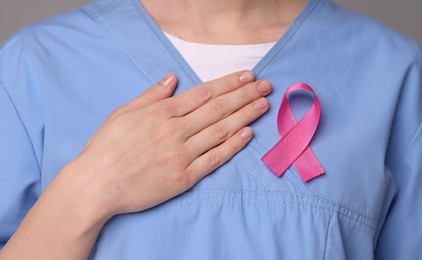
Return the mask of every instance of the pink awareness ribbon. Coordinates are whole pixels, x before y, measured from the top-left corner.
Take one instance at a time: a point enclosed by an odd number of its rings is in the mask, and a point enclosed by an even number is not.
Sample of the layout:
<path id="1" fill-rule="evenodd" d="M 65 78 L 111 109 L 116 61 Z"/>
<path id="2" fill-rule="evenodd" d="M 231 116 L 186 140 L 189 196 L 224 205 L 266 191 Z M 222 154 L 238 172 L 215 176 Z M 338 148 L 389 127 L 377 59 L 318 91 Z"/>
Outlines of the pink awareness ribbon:
<path id="1" fill-rule="evenodd" d="M 318 98 L 312 88 L 308 85 L 304 83 L 297 83 L 290 86 L 286 91 L 283 97 L 279 110 L 277 122 L 279 134 L 281 138 L 274 147 L 273 147 L 262 157 L 262 161 L 279 177 L 293 164 L 303 181 L 306 182 L 320 175 L 324 174 L 324 170 L 310 148 L 309 144 L 314 135 L 318 125 L 320 117 L 320 103 Z M 301 119 L 297 122 L 291 110 L 288 100 L 288 96 L 293 92 L 300 90 L 310 92 L 313 96 L 314 101 L 311 107 Z"/>

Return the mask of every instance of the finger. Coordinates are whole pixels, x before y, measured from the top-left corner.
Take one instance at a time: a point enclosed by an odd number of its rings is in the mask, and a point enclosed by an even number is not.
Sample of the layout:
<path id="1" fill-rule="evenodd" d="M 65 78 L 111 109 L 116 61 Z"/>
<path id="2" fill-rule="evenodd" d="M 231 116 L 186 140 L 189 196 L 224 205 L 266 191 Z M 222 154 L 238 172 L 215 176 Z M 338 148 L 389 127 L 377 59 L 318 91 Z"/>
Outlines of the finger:
<path id="1" fill-rule="evenodd" d="M 223 143 L 216 147 L 210 150 L 199 157 L 190 164 L 187 169 L 188 178 L 192 179 L 191 183 L 195 183 L 222 165 L 234 156 L 238 152 L 251 140 L 253 133 L 252 129 L 248 127 L 245 127 L 227 140 Z"/>
<path id="2" fill-rule="evenodd" d="M 253 72 L 249 71 L 241 71 L 239 72 L 233 73 L 221 78 L 214 80 L 206 82 L 184 92 L 172 98 L 175 116 L 183 116 L 208 102 L 210 100 L 216 97 L 234 90 L 237 89 L 254 80 Z"/>
<path id="3" fill-rule="evenodd" d="M 268 110 L 269 106 L 268 101 L 263 97 L 244 107 L 230 116 L 208 127 L 190 138 L 185 142 L 192 154 L 188 154 L 192 159 L 215 147 L 229 139 L 237 132 L 261 116 Z"/>
<path id="4" fill-rule="evenodd" d="M 184 117 L 183 119 L 186 126 L 186 137 L 188 137 L 223 119 L 246 105 L 263 96 L 268 95 L 271 91 L 271 84 L 267 81 L 258 81 L 249 84 L 246 86 L 238 89 L 234 91 L 218 97 Z"/>
<path id="5" fill-rule="evenodd" d="M 173 93 L 176 87 L 177 83 L 177 79 L 174 74 L 170 72 L 159 82 L 146 90 L 140 95 L 135 98 L 124 106 L 129 109 L 134 109 L 146 106 L 163 99 L 170 97 Z"/>

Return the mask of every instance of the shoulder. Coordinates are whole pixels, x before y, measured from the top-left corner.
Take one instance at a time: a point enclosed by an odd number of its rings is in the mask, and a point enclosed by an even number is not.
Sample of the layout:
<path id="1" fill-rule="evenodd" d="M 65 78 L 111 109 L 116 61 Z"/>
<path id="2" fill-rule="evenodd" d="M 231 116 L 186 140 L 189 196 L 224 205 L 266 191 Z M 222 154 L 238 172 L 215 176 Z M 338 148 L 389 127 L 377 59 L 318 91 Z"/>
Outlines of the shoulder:
<path id="1" fill-rule="evenodd" d="M 45 20 L 25 26 L 0 45 L 0 81 L 8 93 L 17 108 L 22 115 L 31 113 L 35 109 L 41 114 L 43 94 L 47 80 L 53 77 L 59 77 L 58 69 L 61 64 L 68 62 L 68 57 L 72 57 L 72 53 L 77 56 L 77 49 L 83 49 L 86 53 L 87 44 L 93 46 L 93 39 L 96 39 L 102 32 L 97 23 L 82 7 L 81 7 Z"/>
<path id="2" fill-rule="evenodd" d="M 64 48 L 70 44 L 84 44 L 84 41 L 91 39 L 96 39 L 104 35 L 105 33 L 95 16 L 87 10 L 96 3 L 94 2 L 63 13 L 58 15 L 35 23 L 29 24 L 23 27 L 8 39 L 0 45 L 0 59 L 4 59 L 6 55 L 27 54 L 34 51 L 39 54 L 60 48 Z"/>
<path id="3" fill-rule="evenodd" d="M 27 80 L 39 77 L 43 73 L 52 72 L 59 66 L 73 57 L 78 57 L 82 54 L 86 56 L 98 45 L 98 42 L 107 37 L 107 33 L 92 14 L 85 10 L 94 3 L 89 4 L 78 8 L 38 22 L 31 24 L 25 26 L 0 45 L 0 79 L 7 88 L 17 84 L 16 80 Z"/>
<path id="4" fill-rule="evenodd" d="M 363 55 L 369 58 L 381 59 L 385 61 L 397 62 L 402 65 L 415 63 L 420 63 L 422 58 L 422 50 L 421 46 L 418 42 L 367 16 L 351 11 L 328 0 L 320 0 L 311 19 L 317 20 L 325 29 L 330 38 L 337 38 L 337 43 L 350 50 L 353 51 L 353 55 Z"/>

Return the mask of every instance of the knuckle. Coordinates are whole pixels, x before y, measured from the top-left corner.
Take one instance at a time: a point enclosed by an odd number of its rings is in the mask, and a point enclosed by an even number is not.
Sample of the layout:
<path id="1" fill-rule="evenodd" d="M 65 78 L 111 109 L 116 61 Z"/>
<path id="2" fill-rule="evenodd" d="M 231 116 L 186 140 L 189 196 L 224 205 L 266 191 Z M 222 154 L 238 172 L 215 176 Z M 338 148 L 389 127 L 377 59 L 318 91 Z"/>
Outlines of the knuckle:
<path id="1" fill-rule="evenodd" d="M 224 127 L 220 125 L 216 125 L 211 128 L 211 132 L 213 136 L 214 137 L 219 140 L 223 140 L 227 139 L 229 135 L 229 131 Z"/>
<path id="2" fill-rule="evenodd" d="M 167 131 L 169 136 L 178 140 L 184 140 L 187 138 L 186 135 L 186 124 L 183 122 L 179 120 L 173 120 L 176 118 L 172 118 L 174 119 L 171 119 L 167 127 L 168 131 Z M 178 153 L 181 154 L 185 153 L 183 148 L 178 148 L 180 149 Z"/>
<path id="3" fill-rule="evenodd" d="M 162 103 L 162 107 L 161 109 L 163 113 L 169 115 L 173 115 L 175 113 L 176 109 L 174 104 L 170 102 L 167 102 L 170 100 L 164 100 Z"/>
<path id="4" fill-rule="evenodd" d="M 151 105 L 147 107 L 145 111 L 148 116 L 153 116 L 151 117 L 155 118 L 159 117 L 162 113 L 163 109 L 159 106 L 153 105 Z"/>
<path id="5" fill-rule="evenodd" d="M 225 88 L 229 89 L 229 90 L 234 88 L 235 85 L 230 78 L 223 78 L 223 83 L 225 87 Z"/>
<path id="6" fill-rule="evenodd" d="M 169 115 L 167 114 L 171 109 L 171 107 L 167 105 L 162 102 L 158 102 L 160 103 L 155 103 L 148 106 L 145 111 L 146 111 L 148 115 L 152 117 L 154 119 L 161 118 L 164 116 Z"/>
<path id="7" fill-rule="evenodd" d="M 247 101 L 251 100 L 255 97 L 255 93 L 252 89 L 247 87 L 248 88 L 243 88 L 241 94 L 241 96 L 243 100 L 247 100 Z"/>
<path id="8" fill-rule="evenodd" d="M 221 100 L 220 99 L 216 99 L 215 101 L 211 103 L 211 109 L 212 113 L 213 113 L 220 117 L 225 117 L 227 115 L 227 111 L 225 103 Z"/>
<path id="9" fill-rule="evenodd" d="M 166 153 L 164 157 L 164 162 L 167 162 L 172 164 L 176 164 L 179 159 L 180 159 L 181 153 L 179 150 L 174 150 Z"/>
<path id="10" fill-rule="evenodd" d="M 228 139 L 230 140 L 227 140 L 227 144 L 229 149 L 229 152 L 232 154 L 236 153 L 241 147 L 241 145 L 233 140 L 232 139 Z"/>
<path id="11" fill-rule="evenodd" d="M 219 152 L 215 151 L 212 151 L 207 159 L 208 168 L 210 168 L 214 169 L 218 167 L 222 164 L 222 160 L 220 155 Z"/>
<path id="12" fill-rule="evenodd" d="M 194 94 L 194 98 L 201 104 L 203 104 L 210 100 L 213 96 L 213 88 L 207 84 L 206 83 L 201 86 L 201 87 L 194 89 L 196 90 L 192 93 Z"/>
<path id="13" fill-rule="evenodd" d="M 111 113 L 109 115 L 110 118 L 114 118 L 124 113 L 125 109 L 123 106 L 119 106 L 121 107 L 118 107 L 111 111 Z"/>
<path id="14" fill-rule="evenodd" d="M 162 96 L 160 92 L 159 90 L 158 92 L 158 87 L 157 89 L 154 85 L 154 87 L 151 87 L 147 89 L 144 93 L 144 95 L 148 98 L 157 99 L 161 97 Z"/>
<path id="15" fill-rule="evenodd" d="M 258 113 L 256 109 L 252 109 L 249 105 L 249 107 L 245 107 L 245 108 L 241 110 L 242 116 L 242 118 L 247 120 L 249 121 L 254 119 L 258 117 Z"/>
<path id="16" fill-rule="evenodd" d="M 177 187 L 182 190 L 185 190 L 193 185 L 192 182 L 191 178 L 189 177 L 190 175 L 185 172 L 180 170 L 181 171 L 176 171 L 171 174 L 171 183 Z"/>
<path id="17" fill-rule="evenodd" d="M 163 164 L 169 164 L 174 165 L 174 168 L 177 169 L 183 167 L 187 162 L 186 156 L 187 150 L 183 145 L 178 145 L 180 146 L 175 149 L 171 149 L 173 150 L 167 152 L 162 156 L 161 156 Z"/>

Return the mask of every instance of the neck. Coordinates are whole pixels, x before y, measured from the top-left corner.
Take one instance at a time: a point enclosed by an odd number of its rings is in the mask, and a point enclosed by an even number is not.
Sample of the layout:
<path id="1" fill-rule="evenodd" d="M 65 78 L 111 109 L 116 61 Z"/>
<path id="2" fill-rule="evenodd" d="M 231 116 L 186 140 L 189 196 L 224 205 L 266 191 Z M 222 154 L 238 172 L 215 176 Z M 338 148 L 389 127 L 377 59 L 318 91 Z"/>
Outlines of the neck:
<path id="1" fill-rule="evenodd" d="M 188 41 L 213 44 L 254 44 L 259 43 L 274 42 L 278 40 L 301 11 L 306 4 L 307 0 L 193 0 L 141 0 L 143 5 L 158 25 L 166 32 L 180 38 Z"/>

